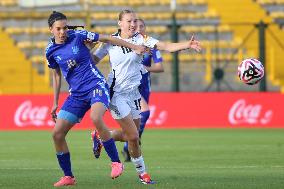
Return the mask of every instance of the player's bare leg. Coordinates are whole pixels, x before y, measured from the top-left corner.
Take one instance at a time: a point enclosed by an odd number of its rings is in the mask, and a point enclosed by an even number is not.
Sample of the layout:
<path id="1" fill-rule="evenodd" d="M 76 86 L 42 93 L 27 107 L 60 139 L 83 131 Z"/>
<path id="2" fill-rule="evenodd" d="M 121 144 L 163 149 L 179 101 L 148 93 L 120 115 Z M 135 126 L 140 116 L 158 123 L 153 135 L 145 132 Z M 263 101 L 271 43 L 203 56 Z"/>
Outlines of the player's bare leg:
<path id="1" fill-rule="evenodd" d="M 56 124 L 53 130 L 52 134 L 55 147 L 59 164 L 64 173 L 65 176 L 63 177 L 57 182 L 53 185 L 56 187 L 71 185 L 75 185 L 77 183 L 76 182 L 71 169 L 71 164 L 70 155 L 67 143 L 65 138 L 70 129 L 74 126 L 74 124 L 62 119 L 56 119 Z"/>
<path id="2" fill-rule="evenodd" d="M 142 134 L 144 131 L 145 126 L 148 119 L 150 115 L 150 112 L 149 107 L 146 101 L 142 96 L 141 99 L 141 103 L 140 101 L 141 109 L 141 119 L 135 121 L 136 126 L 139 125 L 139 127 L 137 128 L 139 132 L 139 139 L 140 137 L 139 143 L 141 146 L 141 138 Z M 125 162 L 129 162 L 131 161 L 130 156 L 128 149 L 128 142 L 125 142 L 124 145 L 122 152 L 123 157 Z M 140 126 L 139 124 L 140 122 Z"/>
<path id="3" fill-rule="evenodd" d="M 120 162 L 117 150 L 114 139 L 112 138 L 109 130 L 103 120 L 103 117 L 106 111 L 106 108 L 103 103 L 100 102 L 94 103 L 91 108 L 91 118 L 93 122 L 96 127 L 97 131 L 96 131 L 92 134 L 93 142 L 93 151 L 96 158 L 100 156 L 102 145 L 105 147 L 105 150 L 110 158 L 112 162 L 111 167 L 112 167 L 111 176 L 113 179 L 121 175 L 123 171 L 123 164 Z M 99 132 L 100 136 L 98 134 Z M 102 142 L 100 140 L 101 138 Z"/>
<path id="4" fill-rule="evenodd" d="M 128 147 L 129 153 L 131 157 L 131 160 L 135 166 L 137 172 L 140 180 L 143 184 L 152 184 L 154 183 L 146 172 L 146 170 L 144 160 L 141 154 L 141 149 L 139 143 L 139 135 L 138 130 L 140 123 L 140 119 L 133 120 L 131 115 L 130 114 L 124 118 L 120 119 L 116 119 L 116 120 L 119 124 L 121 126 L 122 130 L 126 137 L 128 142 Z M 122 138 L 120 139 L 123 139 L 124 134 L 121 134 Z M 117 132 L 113 134 L 117 134 L 117 136 L 119 136 Z"/>

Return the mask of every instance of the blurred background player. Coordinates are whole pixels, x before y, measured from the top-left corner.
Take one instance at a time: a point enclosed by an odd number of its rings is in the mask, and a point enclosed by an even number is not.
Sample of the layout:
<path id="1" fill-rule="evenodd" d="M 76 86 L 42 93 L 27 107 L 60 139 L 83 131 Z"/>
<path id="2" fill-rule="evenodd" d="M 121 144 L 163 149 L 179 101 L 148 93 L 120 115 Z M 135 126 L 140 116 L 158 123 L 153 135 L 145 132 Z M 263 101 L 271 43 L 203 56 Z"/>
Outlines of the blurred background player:
<path id="1" fill-rule="evenodd" d="M 141 119 L 140 124 L 139 133 L 140 143 L 141 141 L 141 137 L 148 119 L 149 119 L 150 113 L 149 106 L 148 106 L 151 89 L 151 81 L 150 72 L 157 73 L 164 72 L 164 70 L 162 62 L 163 60 L 160 51 L 155 48 L 153 48 L 143 54 L 143 62 L 144 67 L 148 72 L 142 74 L 141 85 L 140 83 L 139 89 L 141 96 Z M 145 23 L 143 19 L 139 18 L 138 20 L 137 18 L 137 27 L 136 32 L 137 32 L 143 35 L 146 35 L 146 27 Z M 128 150 L 128 142 L 125 142 L 125 144 L 122 153 L 124 157 L 126 162 L 130 162 L 130 156 Z"/>
<path id="2" fill-rule="evenodd" d="M 120 47 L 109 44 L 103 44 L 94 52 L 94 59 L 97 63 L 109 53 L 109 58 L 111 67 L 111 71 L 108 77 L 108 83 L 110 86 L 110 94 L 111 98 L 110 107 L 110 111 L 112 116 L 118 123 L 123 130 L 113 130 L 111 133 L 113 138 L 117 141 L 128 141 L 128 148 L 131 160 L 135 166 L 140 181 L 144 184 L 154 184 L 150 176 L 146 171 L 145 165 L 141 150 L 139 143 L 139 134 L 138 130 L 140 126 L 141 100 L 141 96 L 138 88 L 142 79 L 141 72 L 146 71 L 142 63 L 143 59 L 143 55 L 138 55 L 130 49 L 126 47 Z M 149 48 L 156 48 L 160 50 L 164 50 L 169 52 L 173 52 L 186 49 L 193 49 L 197 51 L 201 49 L 199 41 L 196 41 L 193 36 L 190 41 L 188 41 L 177 43 L 170 43 L 158 41 L 159 40 L 153 38 L 136 32 L 137 24 L 137 18 L 135 12 L 128 10 L 124 10 L 119 15 L 119 19 L 118 24 L 120 28 L 119 32 L 113 35 L 115 37 L 139 45 L 143 45 Z"/>
<path id="3" fill-rule="evenodd" d="M 112 162 L 111 178 L 117 178 L 123 171 L 123 165 L 119 159 L 117 149 L 109 131 L 102 118 L 109 105 L 109 88 L 103 76 L 98 69 L 94 65 L 89 50 L 83 43 L 87 39 L 94 42 L 99 41 L 120 45 L 137 50 L 137 52 L 142 52 L 146 49 L 141 46 L 137 46 L 116 38 L 109 36 L 101 35 L 83 30 L 80 31 L 68 30 L 67 22 L 67 18 L 63 13 L 53 11 L 48 20 L 48 24 L 51 32 L 54 36 L 49 43 L 46 49 L 46 57 L 48 61 L 48 67 L 52 69 L 54 94 L 54 100 L 51 115 L 56 124 L 53 130 L 53 138 L 59 164 L 63 171 L 65 176 L 53 185 L 56 187 L 67 185 L 75 185 L 76 182 L 71 169 L 71 163 L 69 150 L 65 138 L 70 129 L 83 118 L 84 114 L 91 108 L 91 118 L 94 124 L 100 133 L 105 149 Z M 58 107 L 58 103 L 61 85 L 61 71 L 69 85 L 69 89 L 70 94 L 65 101 L 57 116 L 56 111 Z M 100 151 L 100 146 L 98 141 L 97 150 Z M 94 140 L 99 141 L 97 135 Z"/>

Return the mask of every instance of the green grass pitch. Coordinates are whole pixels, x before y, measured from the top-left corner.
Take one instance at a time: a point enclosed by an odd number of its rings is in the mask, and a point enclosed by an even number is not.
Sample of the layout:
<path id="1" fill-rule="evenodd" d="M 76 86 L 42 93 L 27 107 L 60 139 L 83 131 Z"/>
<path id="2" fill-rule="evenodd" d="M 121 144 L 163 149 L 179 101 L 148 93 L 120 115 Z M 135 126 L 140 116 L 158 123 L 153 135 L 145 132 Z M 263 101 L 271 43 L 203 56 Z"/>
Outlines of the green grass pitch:
<path id="1" fill-rule="evenodd" d="M 71 153 L 73 172 L 76 177 L 77 185 L 72 188 L 123 189 L 146 188 L 175 189 L 261 189 L 272 188 L 279 189 L 284 187 L 284 129 L 187 129 L 183 130 L 147 130 L 143 137 L 142 146 L 147 169 L 157 184 L 149 186 L 143 185 L 139 182 L 133 164 L 125 163 L 125 171 L 122 176 L 114 180 L 109 177 L 110 171 L 110 163 L 104 151 L 100 159 L 93 159 L 91 148 L 90 131 L 70 131 L 68 138 L 69 146 Z M 50 131 L 23 131 L 21 132 L 0 132 L 0 189 L 34 189 L 53 188 L 53 183 L 63 175 L 58 166 L 55 154 Z M 122 143 L 117 143 L 120 152 L 122 148 Z"/>

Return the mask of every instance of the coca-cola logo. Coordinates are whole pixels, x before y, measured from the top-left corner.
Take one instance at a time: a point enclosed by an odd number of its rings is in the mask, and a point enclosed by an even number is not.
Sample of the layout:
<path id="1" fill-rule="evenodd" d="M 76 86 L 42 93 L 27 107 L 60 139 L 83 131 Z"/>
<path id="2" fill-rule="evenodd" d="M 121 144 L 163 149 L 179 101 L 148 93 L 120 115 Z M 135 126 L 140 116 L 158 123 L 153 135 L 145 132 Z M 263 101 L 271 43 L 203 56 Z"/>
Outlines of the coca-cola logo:
<path id="1" fill-rule="evenodd" d="M 166 121 L 168 116 L 168 112 L 164 110 L 160 111 L 158 111 L 156 105 L 150 105 L 149 107 L 151 114 L 150 112 L 150 116 L 147 122 L 147 124 L 148 124 L 159 125 L 157 126 L 164 124 Z"/>
<path id="2" fill-rule="evenodd" d="M 272 120 L 273 112 L 272 110 L 264 110 L 262 105 L 260 104 L 251 104 L 247 103 L 244 99 L 240 99 L 234 103 L 230 109 L 228 117 L 230 123 L 234 125 L 239 124 L 259 124 L 263 125 L 267 124 Z"/>
<path id="3" fill-rule="evenodd" d="M 46 106 L 33 106 L 31 101 L 25 101 L 21 104 L 20 104 L 16 111 L 14 116 L 14 120 L 15 124 L 19 127 L 32 126 L 38 126 L 36 127 L 43 126 L 54 126 L 54 122 L 48 119 L 49 112 L 49 108 Z"/>

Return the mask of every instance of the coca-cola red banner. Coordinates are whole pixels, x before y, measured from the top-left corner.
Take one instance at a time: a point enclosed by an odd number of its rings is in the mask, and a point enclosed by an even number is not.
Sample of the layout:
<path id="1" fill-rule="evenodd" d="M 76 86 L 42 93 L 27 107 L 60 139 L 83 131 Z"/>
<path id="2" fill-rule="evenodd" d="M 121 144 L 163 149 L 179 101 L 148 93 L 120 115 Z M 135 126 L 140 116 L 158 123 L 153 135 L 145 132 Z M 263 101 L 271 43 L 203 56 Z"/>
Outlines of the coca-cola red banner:
<path id="1" fill-rule="evenodd" d="M 284 111 L 282 110 L 284 106 L 284 95 L 279 93 L 153 93 L 151 97 L 150 106 L 151 114 L 147 124 L 147 128 L 208 128 L 212 127 L 221 128 L 257 127 L 276 128 L 284 127 Z M 53 95 L 29 95 L 5 96 L 0 96 L 0 102 L 1 106 L 0 113 L 0 130 L 36 130 L 43 129 L 48 130 L 53 128 L 54 124 L 51 119 L 50 115 L 50 111 L 53 101 Z M 81 123 L 76 125 L 74 129 L 92 129 L 93 125 L 88 111 Z M 114 128 L 118 127 L 117 123 L 113 120 L 108 111 L 104 119 L 109 127 Z M 60 95 L 60 105 L 61 105 L 68 94 Z"/>

